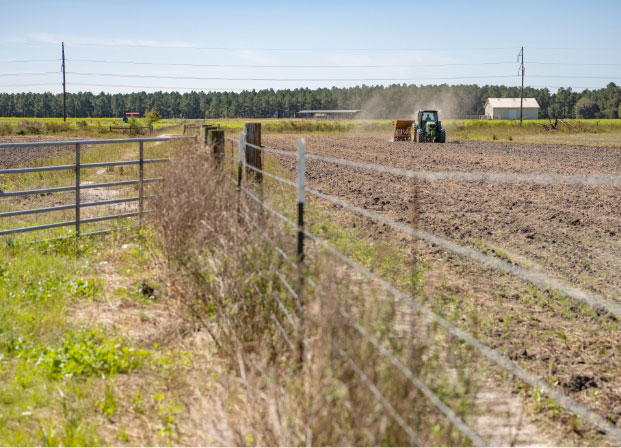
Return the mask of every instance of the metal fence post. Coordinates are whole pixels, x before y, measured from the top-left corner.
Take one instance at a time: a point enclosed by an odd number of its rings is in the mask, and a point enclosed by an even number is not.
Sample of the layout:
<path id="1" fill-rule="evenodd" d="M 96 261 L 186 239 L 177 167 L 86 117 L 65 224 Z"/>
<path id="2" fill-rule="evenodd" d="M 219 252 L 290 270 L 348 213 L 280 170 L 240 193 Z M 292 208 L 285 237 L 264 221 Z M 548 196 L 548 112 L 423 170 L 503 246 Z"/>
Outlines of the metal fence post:
<path id="1" fill-rule="evenodd" d="M 306 143 L 305 139 L 300 139 L 298 143 L 297 158 L 297 241 L 297 289 L 299 316 L 302 330 L 300 334 L 299 344 L 300 364 L 304 365 L 309 354 L 304 342 L 307 340 L 309 331 L 305 317 L 305 304 L 303 291 L 304 287 L 304 214 L 305 192 L 305 161 Z"/>
<path id="2" fill-rule="evenodd" d="M 297 233 L 297 252 L 298 262 L 301 263 L 304 261 L 304 214 L 305 192 L 305 162 L 306 142 L 304 138 L 299 140 L 297 155 L 297 204 L 298 218 L 297 222 L 298 226 Z"/>
<path id="3" fill-rule="evenodd" d="M 141 228 L 143 224 L 143 207 L 144 191 L 143 187 L 144 183 L 143 184 L 144 176 L 144 143 L 142 139 L 139 142 L 139 205 L 139 224 Z"/>
<path id="4" fill-rule="evenodd" d="M 75 200 L 76 204 L 75 215 L 75 236 L 79 238 L 80 232 L 80 162 L 80 144 L 76 142 L 75 149 L 76 154 L 75 159 L 75 173 L 76 173 L 75 177 L 76 191 Z"/>

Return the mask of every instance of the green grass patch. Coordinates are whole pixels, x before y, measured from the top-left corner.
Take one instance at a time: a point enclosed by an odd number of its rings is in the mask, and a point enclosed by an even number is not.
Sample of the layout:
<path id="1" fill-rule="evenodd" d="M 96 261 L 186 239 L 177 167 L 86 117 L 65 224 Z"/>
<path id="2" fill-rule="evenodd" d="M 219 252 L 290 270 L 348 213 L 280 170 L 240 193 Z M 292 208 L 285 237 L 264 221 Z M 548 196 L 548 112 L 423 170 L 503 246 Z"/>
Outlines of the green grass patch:
<path id="1" fill-rule="evenodd" d="M 526 120 L 522 123 L 518 120 L 448 120 L 443 122 L 450 139 L 490 140 L 495 141 L 515 141 L 527 143 L 576 144 L 607 144 L 614 143 L 621 131 L 621 120 L 615 119 L 587 120 L 568 119 L 566 120 L 559 120 L 554 128 L 550 127 L 555 121 L 543 120 Z"/>
<path id="2" fill-rule="evenodd" d="M 14 357 L 25 363 L 27 368 L 39 370 L 43 374 L 52 379 L 60 379 L 68 377 L 91 376 L 112 376 L 118 373 L 126 373 L 136 369 L 142 365 L 150 353 L 145 350 L 139 350 L 128 346 L 121 338 L 108 337 L 100 329 L 92 329 L 66 333 L 59 345 L 51 347 L 24 341 L 20 339 L 9 341 L 5 351 L 6 357 Z"/>
<path id="3" fill-rule="evenodd" d="M 538 143 L 621 146 L 619 136 L 621 136 L 621 119 L 571 119 L 559 120 L 554 129 L 550 128 L 550 120 L 526 120 L 522 123 L 518 120 L 441 120 L 446 129 L 449 140 L 461 139 L 495 141 L 512 141 L 524 143 Z M 227 132 L 236 133 L 242 132 L 246 122 L 261 122 L 263 133 L 288 134 L 332 134 L 355 133 L 384 134 L 391 136 L 393 131 L 392 120 L 335 120 L 273 119 L 212 119 L 205 122 L 214 125 L 218 125 Z"/>
<path id="4" fill-rule="evenodd" d="M 63 136 L 74 136 L 108 138 L 115 136 L 128 136 L 128 131 L 113 130 L 109 127 L 125 127 L 129 128 L 129 124 L 124 122 L 121 118 L 67 118 L 67 122 L 60 118 L 34 118 L 0 117 L 0 136 L 56 135 Z M 154 133 L 161 128 L 181 125 L 182 119 L 162 119 L 152 124 Z M 147 119 L 135 119 L 134 125 L 141 127 L 148 126 Z M 148 135 L 149 131 L 140 131 L 144 135 Z"/>
<path id="5" fill-rule="evenodd" d="M 114 414 L 119 406 L 119 397 L 115 396 L 113 378 L 140 369 L 169 371 L 177 355 L 152 355 L 150 351 L 134 347 L 131 342 L 98 327 L 90 328 L 69 319 L 71 307 L 87 302 L 93 305 L 102 298 L 105 283 L 101 278 L 94 276 L 94 267 L 104 256 L 109 247 L 118 245 L 117 236 L 102 236 L 95 238 L 82 238 L 77 245 L 74 239 L 52 241 L 35 244 L 3 244 L 0 248 L 0 384 L 0 445 L 57 445 L 76 446 L 101 445 L 103 440 L 109 440 L 98 419 Z M 130 259 L 122 263 L 132 264 Z"/>
<path id="6" fill-rule="evenodd" d="M 262 133 L 285 134 L 313 133 L 324 134 L 363 133 L 392 133 L 392 122 L 389 120 L 340 120 L 336 121 L 324 120 L 317 120 L 313 121 L 298 119 L 232 119 L 230 120 L 207 120 L 207 124 L 218 125 L 227 132 L 241 132 L 244 128 L 244 123 L 255 122 L 260 122 L 262 125 Z"/>

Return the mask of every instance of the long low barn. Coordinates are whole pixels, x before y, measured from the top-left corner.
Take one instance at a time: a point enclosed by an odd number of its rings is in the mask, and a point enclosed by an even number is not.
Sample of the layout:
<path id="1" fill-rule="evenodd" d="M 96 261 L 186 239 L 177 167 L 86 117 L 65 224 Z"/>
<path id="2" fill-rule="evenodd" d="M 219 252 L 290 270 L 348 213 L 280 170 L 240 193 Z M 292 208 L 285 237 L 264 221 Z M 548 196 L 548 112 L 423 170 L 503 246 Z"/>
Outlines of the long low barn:
<path id="1" fill-rule="evenodd" d="M 488 98 L 485 104 L 485 113 L 490 119 L 507 120 L 515 120 L 520 119 L 520 98 Z M 523 119 L 538 119 L 538 114 L 540 106 L 535 98 L 523 98 Z"/>
<path id="2" fill-rule="evenodd" d="M 361 110 L 302 110 L 297 112 L 297 117 L 316 118 L 321 118 L 325 119 L 330 118 L 341 119 L 345 119 L 352 118 L 358 114 Z"/>

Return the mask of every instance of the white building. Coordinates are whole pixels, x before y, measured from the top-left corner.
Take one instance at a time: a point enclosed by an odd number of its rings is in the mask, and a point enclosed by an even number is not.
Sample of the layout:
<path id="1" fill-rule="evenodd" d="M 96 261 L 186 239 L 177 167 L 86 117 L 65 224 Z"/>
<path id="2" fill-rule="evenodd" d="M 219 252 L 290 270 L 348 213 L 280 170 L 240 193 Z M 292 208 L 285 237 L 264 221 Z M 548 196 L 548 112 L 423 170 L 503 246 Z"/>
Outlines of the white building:
<path id="1" fill-rule="evenodd" d="M 490 119 L 507 120 L 516 120 L 520 119 L 520 98 L 488 98 L 485 104 L 485 113 Z M 538 119 L 539 105 L 535 98 L 523 98 L 523 119 Z"/>

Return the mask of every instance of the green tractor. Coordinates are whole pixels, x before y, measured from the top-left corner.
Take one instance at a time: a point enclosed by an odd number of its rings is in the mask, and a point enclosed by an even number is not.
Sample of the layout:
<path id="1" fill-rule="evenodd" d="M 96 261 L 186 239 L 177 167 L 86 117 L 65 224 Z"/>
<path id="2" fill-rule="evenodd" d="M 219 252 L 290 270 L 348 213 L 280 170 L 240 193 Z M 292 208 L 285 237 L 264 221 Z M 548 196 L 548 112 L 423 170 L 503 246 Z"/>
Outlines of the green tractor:
<path id="1" fill-rule="evenodd" d="M 445 143 L 446 139 L 446 132 L 444 128 L 442 128 L 441 123 L 438 119 L 438 111 L 434 110 L 419 110 L 416 124 L 412 132 L 416 142 L 420 143 L 425 142 L 430 142 Z"/>

